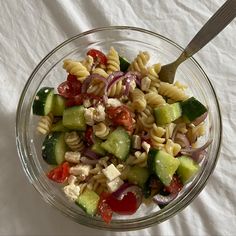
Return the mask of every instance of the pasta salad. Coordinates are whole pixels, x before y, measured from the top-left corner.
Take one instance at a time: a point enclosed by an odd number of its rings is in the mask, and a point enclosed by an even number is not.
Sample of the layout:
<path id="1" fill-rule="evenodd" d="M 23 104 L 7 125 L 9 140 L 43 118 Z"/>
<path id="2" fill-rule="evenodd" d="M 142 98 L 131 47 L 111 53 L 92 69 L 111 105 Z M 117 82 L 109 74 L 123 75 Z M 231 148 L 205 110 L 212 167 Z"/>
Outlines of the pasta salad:
<path id="1" fill-rule="evenodd" d="M 56 94 L 53 87 L 43 87 L 37 92 L 33 104 L 33 114 L 40 116 L 36 131 L 46 136 L 42 145 L 42 158 L 51 166 L 51 170 L 46 174 L 49 179 L 62 185 L 62 189 L 69 200 L 75 203 L 91 216 L 100 215 L 106 223 L 110 222 L 113 214 L 129 215 L 135 213 L 141 204 L 155 203 L 162 207 L 167 205 L 176 198 L 181 190 L 199 171 L 200 163 L 206 154 L 206 150 L 212 141 L 206 142 L 203 146 L 197 147 L 198 138 L 205 134 L 205 120 L 208 114 L 207 108 L 195 98 L 187 95 L 187 86 L 177 81 L 171 84 L 160 81 L 158 74 L 162 68 L 160 63 L 149 65 L 150 56 L 148 52 L 140 52 L 134 60 L 130 62 L 119 54 L 113 46 L 106 55 L 98 49 L 90 49 L 85 58 L 80 60 L 67 59 L 62 63 L 67 75 L 67 79 L 58 85 Z"/>

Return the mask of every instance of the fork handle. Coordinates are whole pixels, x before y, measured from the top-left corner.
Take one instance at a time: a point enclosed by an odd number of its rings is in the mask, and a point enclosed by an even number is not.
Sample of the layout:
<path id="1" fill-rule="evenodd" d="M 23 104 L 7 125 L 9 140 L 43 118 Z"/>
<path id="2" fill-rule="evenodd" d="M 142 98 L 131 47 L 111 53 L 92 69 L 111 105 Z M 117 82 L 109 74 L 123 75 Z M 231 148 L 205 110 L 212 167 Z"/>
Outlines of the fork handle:
<path id="1" fill-rule="evenodd" d="M 193 55 L 197 52 L 203 47 L 212 39 L 222 30 L 233 20 L 236 15 L 236 0 L 227 0 L 219 9 L 207 22 L 200 30 L 190 42 L 185 49 L 181 55 L 179 59 L 180 59 L 179 62 L 182 62 Z"/>

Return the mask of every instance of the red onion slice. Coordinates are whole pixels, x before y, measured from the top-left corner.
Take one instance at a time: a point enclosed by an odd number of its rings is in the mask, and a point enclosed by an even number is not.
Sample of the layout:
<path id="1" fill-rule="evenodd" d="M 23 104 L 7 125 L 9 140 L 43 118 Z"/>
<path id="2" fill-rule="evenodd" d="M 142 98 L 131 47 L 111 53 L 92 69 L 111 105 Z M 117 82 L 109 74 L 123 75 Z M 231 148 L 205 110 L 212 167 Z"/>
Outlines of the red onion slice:
<path id="1" fill-rule="evenodd" d="M 117 72 L 113 72 L 112 75 L 111 73 L 107 79 L 108 83 L 107 89 L 105 90 L 109 91 L 109 90 L 114 84 L 123 79 L 123 77 L 124 73 L 120 71 L 115 71 Z"/>
<path id="2" fill-rule="evenodd" d="M 211 144 L 213 140 L 211 139 L 209 140 L 202 146 L 198 148 L 186 148 L 181 150 L 181 152 L 183 155 L 187 155 L 192 157 L 197 163 L 200 163 L 203 158 L 205 157 L 206 153 L 207 153 L 205 149 Z"/>
<path id="3" fill-rule="evenodd" d="M 170 203 L 172 201 L 177 197 L 178 193 L 174 193 L 166 196 L 160 195 L 162 194 L 158 194 L 154 196 L 153 197 L 153 201 L 157 203 L 159 205 L 166 205 Z"/>
<path id="4" fill-rule="evenodd" d="M 91 149 L 87 148 L 83 151 L 83 156 L 84 154 L 87 158 L 88 157 L 92 159 L 96 159 L 95 160 L 100 158 L 98 154 L 92 151 Z"/>
<path id="5" fill-rule="evenodd" d="M 98 163 L 98 159 L 89 159 L 88 157 L 82 156 L 80 159 L 80 160 L 83 164 L 96 165 Z"/>
<path id="6" fill-rule="evenodd" d="M 112 194 L 116 199 L 121 200 L 122 200 L 127 193 L 130 192 L 134 194 L 137 200 L 137 207 L 139 207 L 142 201 L 142 192 L 141 188 L 136 185 L 135 185 L 128 183 L 124 183 L 119 189 L 112 193 Z"/>
<path id="7" fill-rule="evenodd" d="M 96 78 L 97 79 L 103 82 L 104 82 L 105 86 L 105 89 L 106 87 L 108 82 L 106 78 L 98 74 L 94 73 L 94 74 L 88 76 L 83 82 L 81 91 L 82 93 L 86 93 L 90 83 L 91 83 L 92 80 Z M 106 89 L 104 90 L 106 91 Z"/>
<path id="8" fill-rule="evenodd" d="M 125 76 L 127 77 L 134 76 L 136 84 L 140 87 L 141 87 L 141 79 L 142 77 L 140 72 L 134 71 L 130 71 L 126 73 Z"/>
<path id="9" fill-rule="evenodd" d="M 188 139 L 185 134 L 180 133 L 178 132 L 175 136 L 173 140 L 174 142 L 179 144 L 182 148 L 186 148 L 190 146 L 190 143 Z"/>
<path id="10" fill-rule="evenodd" d="M 206 112 L 199 117 L 195 119 L 192 123 L 193 124 L 196 126 L 203 122 L 206 118 L 208 114 L 208 111 Z"/>

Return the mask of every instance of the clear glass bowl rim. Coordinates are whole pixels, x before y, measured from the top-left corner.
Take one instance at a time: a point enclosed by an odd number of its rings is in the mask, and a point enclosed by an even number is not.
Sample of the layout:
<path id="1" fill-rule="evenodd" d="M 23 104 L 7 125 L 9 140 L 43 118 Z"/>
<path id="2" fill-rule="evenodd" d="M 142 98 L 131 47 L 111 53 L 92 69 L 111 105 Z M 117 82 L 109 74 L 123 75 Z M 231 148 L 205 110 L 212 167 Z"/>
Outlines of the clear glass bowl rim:
<path id="1" fill-rule="evenodd" d="M 103 224 L 102 220 L 94 218 L 95 223 L 91 224 L 92 217 L 88 217 L 88 221 L 80 221 L 79 216 L 78 218 L 72 217 L 71 218 L 78 223 L 83 225 L 105 230 L 120 231 L 135 230 L 145 228 L 164 221 L 181 211 L 191 203 L 195 199 L 205 186 L 209 178 L 214 170 L 218 160 L 221 146 L 222 132 L 222 122 L 220 108 L 216 94 L 211 82 L 206 74 L 202 68 L 196 60 L 192 57 L 188 59 L 192 61 L 208 82 L 212 90 L 213 94 L 215 98 L 217 109 L 219 113 L 219 124 L 220 128 L 219 139 L 219 144 L 217 148 L 217 154 L 214 159 L 211 165 L 210 171 L 206 173 L 203 170 L 198 180 L 195 184 L 190 191 L 185 194 L 174 203 L 176 204 L 170 204 L 159 212 L 158 214 L 152 214 L 152 216 L 143 217 L 136 220 L 128 220 L 124 228 L 122 221 L 116 219 L 112 226 Z M 66 40 L 60 44 L 45 56 L 35 68 L 31 74 L 25 85 L 21 94 L 17 109 L 16 118 L 16 126 L 15 130 L 16 136 L 16 142 L 18 154 L 25 173 L 30 181 L 36 189 L 46 201 L 51 205 L 56 208 L 67 216 L 71 216 L 67 212 L 60 208 L 54 201 L 50 201 L 44 198 L 45 190 L 39 187 L 35 181 L 33 180 L 31 175 L 32 167 L 27 164 L 27 157 L 25 156 L 24 149 L 19 138 L 19 125 L 20 113 L 22 108 L 22 104 L 28 88 L 33 80 L 36 73 L 50 57 L 57 51 L 67 44 L 77 39 L 90 34 L 102 31 L 125 30 L 135 31 L 154 36 L 162 40 L 167 42 L 182 51 L 185 49 L 183 48 L 173 41 L 159 34 L 142 28 L 127 26 L 111 26 L 107 27 L 96 28 L 88 31 L 83 32 L 72 37 Z"/>

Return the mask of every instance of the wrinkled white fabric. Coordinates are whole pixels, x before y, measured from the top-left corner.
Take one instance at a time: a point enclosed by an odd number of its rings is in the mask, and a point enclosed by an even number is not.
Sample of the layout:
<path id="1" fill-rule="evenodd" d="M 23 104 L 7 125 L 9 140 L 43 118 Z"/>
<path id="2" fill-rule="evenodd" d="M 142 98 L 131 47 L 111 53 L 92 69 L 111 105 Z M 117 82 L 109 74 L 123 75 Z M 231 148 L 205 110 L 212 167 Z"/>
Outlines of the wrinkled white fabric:
<path id="1" fill-rule="evenodd" d="M 47 53 L 60 43 L 72 36 L 93 28 L 111 25 L 127 25 L 141 27 L 162 34 L 183 46 L 185 46 L 194 35 L 213 13 L 223 4 L 224 0 L 165 0 L 118 0 L 63 0 L 41 0 L 0 0 L 0 114 L 0 148 L 1 154 L 0 177 L 0 235 L 117 235 L 121 236 L 128 235 L 136 236 L 151 235 L 236 235 L 236 191 L 235 185 L 236 173 L 235 140 L 236 120 L 236 67 L 235 63 L 236 51 L 236 19 L 225 30 L 195 56 L 208 75 L 218 95 L 222 111 L 223 131 L 223 140 L 221 154 L 217 166 L 206 187 L 191 205 L 168 221 L 143 230 L 119 233 L 101 231 L 88 228 L 75 223 L 45 203 L 27 179 L 23 171 L 16 151 L 14 130 L 16 109 L 20 94 L 28 77 L 33 69 Z"/>

